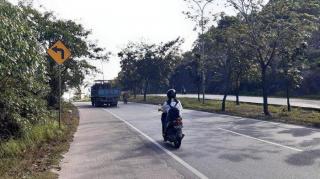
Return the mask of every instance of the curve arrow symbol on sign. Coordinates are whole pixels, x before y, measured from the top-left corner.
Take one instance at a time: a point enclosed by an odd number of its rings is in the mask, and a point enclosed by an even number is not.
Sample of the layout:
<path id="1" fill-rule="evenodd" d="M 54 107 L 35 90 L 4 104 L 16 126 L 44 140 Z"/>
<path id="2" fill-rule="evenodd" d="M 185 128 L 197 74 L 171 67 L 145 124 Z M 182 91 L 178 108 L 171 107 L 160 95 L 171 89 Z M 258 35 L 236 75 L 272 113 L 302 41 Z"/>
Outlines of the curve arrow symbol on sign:
<path id="1" fill-rule="evenodd" d="M 61 59 L 64 59 L 64 54 L 65 54 L 63 49 L 59 48 L 56 46 L 53 48 L 52 49 L 53 51 L 57 53 L 60 52 L 61 54 Z"/>

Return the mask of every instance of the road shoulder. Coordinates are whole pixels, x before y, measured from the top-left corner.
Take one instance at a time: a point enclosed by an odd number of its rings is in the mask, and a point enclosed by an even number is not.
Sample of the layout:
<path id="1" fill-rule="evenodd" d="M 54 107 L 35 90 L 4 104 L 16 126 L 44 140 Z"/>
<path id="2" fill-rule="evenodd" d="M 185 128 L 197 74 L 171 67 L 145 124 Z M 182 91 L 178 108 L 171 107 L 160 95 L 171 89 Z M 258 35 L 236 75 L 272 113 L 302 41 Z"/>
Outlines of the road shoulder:
<path id="1" fill-rule="evenodd" d="M 80 107 L 80 125 L 74 139 L 69 152 L 65 156 L 64 160 L 62 162 L 62 169 L 60 173 L 60 178 L 66 178 L 70 179 L 75 178 L 161 178 L 183 178 L 189 175 L 189 178 L 195 178 L 163 152 L 155 147 L 151 142 L 149 142 L 122 122 L 107 112 L 100 108 Z"/>

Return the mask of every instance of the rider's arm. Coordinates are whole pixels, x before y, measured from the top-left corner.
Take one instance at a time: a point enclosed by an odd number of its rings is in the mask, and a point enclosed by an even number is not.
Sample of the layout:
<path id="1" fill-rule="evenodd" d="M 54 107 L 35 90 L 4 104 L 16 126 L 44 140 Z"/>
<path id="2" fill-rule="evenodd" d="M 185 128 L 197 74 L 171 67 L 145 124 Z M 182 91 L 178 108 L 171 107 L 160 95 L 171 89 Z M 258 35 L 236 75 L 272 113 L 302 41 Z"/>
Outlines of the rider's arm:
<path id="1" fill-rule="evenodd" d="M 167 112 L 169 107 L 167 103 L 168 102 L 164 102 L 161 108 L 162 110 L 162 112 L 166 113 Z"/>
<path id="2" fill-rule="evenodd" d="M 177 108 L 182 112 L 183 111 L 183 107 L 181 101 L 179 101 L 177 105 Z"/>
<path id="3" fill-rule="evenodd" d="M 176 109 L 179 109 L 180 116 L 182 117 L 183 107 L 181 102 L 179 101 L 176 107 L 178 108 Z"/>

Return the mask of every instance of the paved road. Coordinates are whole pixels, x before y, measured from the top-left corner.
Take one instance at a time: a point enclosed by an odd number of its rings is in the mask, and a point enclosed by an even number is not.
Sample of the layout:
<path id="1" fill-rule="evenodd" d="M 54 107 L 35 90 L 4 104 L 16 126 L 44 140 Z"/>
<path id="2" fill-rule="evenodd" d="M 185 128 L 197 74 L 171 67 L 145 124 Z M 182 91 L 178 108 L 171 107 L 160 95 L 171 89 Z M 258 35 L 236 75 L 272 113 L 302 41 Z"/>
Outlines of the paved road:
<path id="1" fill-rule="evenodd" d="M 291 104 L 292 106 L 308 108 L 320 109 L 320 100 L 310 100 L 293 98 L 291 100 Z M 261 97 L 244 96 L 240 96 L 240 101 L 242 102 L 246 102 L 262 104 L 263 102 L 263 98 Z M 287 105 L 287 102 L 285 98 L 268 98 L 268 100 L 269 104 L 282 105 Z M 223 99 L 223 95 L 212 95 L 208 94 L 207 96 L 206 94 L 206 99 L 222 100 Z M 185 97 L 192 98 L 196 98 L 199 96 L 196 94 L 189 94 L 185 95 L 178 95 L 178 97 Z M 234 96 L 228 96 L 227 99 L 229 101 L 236 101 L 236 97 Z M 150 96 L 167 96 L 165 95 L 159 95 L 153 94 Z"/>
<path id="2" fill-rule="evenodd" d="M 216 114 L 186 110 L 183 113 L 186 136 L 180 149 L 175 151 L 170 144 L 163 143 L 161 137 L 160 115 L 157 111 L 157 106 L 131 103 L 127 105 L 121 105 L 117 108 L 91 108 L 88 103 L 78 103 L 80 111 L 81 122 L 70 149 L 62 163 L 62 169 L 60 173 L 60 178 L 177 178 L 250 179 L 262 178 L 267 179 L 282 179 L 286 178 L 295 179 L 320 179 L 320 130 L 291 125 L 281 124 Z"/>

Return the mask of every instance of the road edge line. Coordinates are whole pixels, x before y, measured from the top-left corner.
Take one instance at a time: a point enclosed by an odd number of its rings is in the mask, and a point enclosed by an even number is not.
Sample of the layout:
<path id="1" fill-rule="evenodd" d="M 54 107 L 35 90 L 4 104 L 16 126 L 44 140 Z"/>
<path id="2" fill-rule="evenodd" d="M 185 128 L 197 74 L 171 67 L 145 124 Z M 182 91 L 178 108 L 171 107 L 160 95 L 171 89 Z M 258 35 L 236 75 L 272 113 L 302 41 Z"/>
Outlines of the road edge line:
<path id="1" fill-rule="evenodd" d="M 175 160 L 186 168 L 190 171 L 195 175 L 202 179 L 208 179 L 208 177 L 203 174 L 199 171 L 187 163 L 179 157 L 168 150 L 166 149 L 153 139 L 132 125 L 132 124 L 125 120 L 120 117 L 112 112 L 108 110 L 104 109 L 104 110 L 108 112 L 118 119 L 123 122 L 136 131 L 141 135 L 145 137 L 146 138 L 160 149 L 163 151 Z"/>
<path id="2" fill-rule="evenodd" d="M 284 145 L 280 144 L 265 140 L 257 138 L 247 135 L 232 131 L 227 129 L 219 128 L 218 129 L 220 130 L 231 133 L 244 137 L 259 141 L 265 143 L 266 143 L 277 146 L 293 150 L 299 152 L 303 152 L 303 150 L 297 148 L 291 147 Z"/>

